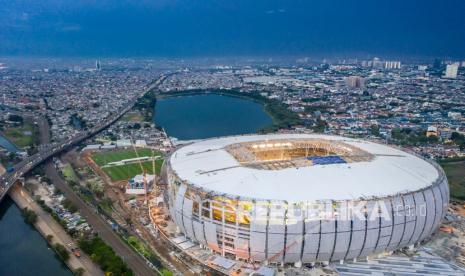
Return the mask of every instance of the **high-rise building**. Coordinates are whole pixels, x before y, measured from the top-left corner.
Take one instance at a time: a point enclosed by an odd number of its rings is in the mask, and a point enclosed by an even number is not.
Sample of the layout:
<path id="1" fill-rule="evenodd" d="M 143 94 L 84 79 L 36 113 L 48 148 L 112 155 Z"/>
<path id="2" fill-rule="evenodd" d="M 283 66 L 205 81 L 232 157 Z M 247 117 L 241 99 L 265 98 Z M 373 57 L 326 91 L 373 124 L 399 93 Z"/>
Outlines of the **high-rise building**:
<path id="1" fill-rule="evenodd" d="M 352 88 L 363 88 L 365 84 L 365 82 L 364 78 L 357 76 L 351 76 L 346 79 L 347 86 L 351 87 Z"/>
<path id="2" fill-rule="evenodd" d="M 459 63 L 454 63 L 452 64 L 448 64 L 446 68 L 445 75 L 444 77 L 447 78 L 455 79 L 457 76 L 459 65 Z"/>
<path id="3" fill-rule="evenodd" d="M 98 71 L 102 70 L 101 69 L 101 65 L 100 60 L 97 60 L 95 64 L 95 69 Z"/>
<path id="4" fill-rule="evenodd" d="M 401 62 L 399 61 L 385 61 L 384 66 L 385 69 L 400 69 L 401 67 Z"/>
<path id="5" fill-rule="evenodd" d="M 373 57 L 372 66 L 374 68 L 382 68 L 383 64 L 381 60 L 379 58 L 375 57 L 374 59 Z"/>

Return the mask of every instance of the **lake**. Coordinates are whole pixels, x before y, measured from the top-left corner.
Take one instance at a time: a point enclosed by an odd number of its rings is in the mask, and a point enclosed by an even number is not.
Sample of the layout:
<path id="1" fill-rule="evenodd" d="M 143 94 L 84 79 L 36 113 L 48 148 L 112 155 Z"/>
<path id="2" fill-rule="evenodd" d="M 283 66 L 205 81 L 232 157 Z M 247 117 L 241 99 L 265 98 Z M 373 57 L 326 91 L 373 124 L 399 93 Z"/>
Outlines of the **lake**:
<path id="1" fill-rule="evenodd" d="M 165 98 L 157 100 L 154 115 L 154 120 L 156 124 L 163 127 L 169 136 L 184 140 L 199 139 L 222 136 L 255 133 L 262 128 L 272 124 L 272 119 L 264 110 L 261 104 L 245 99 L 214 94 L 199 94 L 199 95 Z"/>
<path id="2" fill-rule="evenodd" d="M 261 104 L 244 99 L 213 94 L 201 95 L 167 98 L 158 100 L 155 108 L 154 119 L 157 124 L 163 126 L 169 135 L 182 140 L 199 139 L 219 136 L 254 133 L 273 122 L 270 117 L 264 110 Z M 52 275 L 56 276 L 67 275 L 72 275 L 68 268 L 57 258 L 44 239 L 35 229 L 24 222 L 19 209 L 10 198 L 6 197 L 0 204 L 0 275 Z"/>

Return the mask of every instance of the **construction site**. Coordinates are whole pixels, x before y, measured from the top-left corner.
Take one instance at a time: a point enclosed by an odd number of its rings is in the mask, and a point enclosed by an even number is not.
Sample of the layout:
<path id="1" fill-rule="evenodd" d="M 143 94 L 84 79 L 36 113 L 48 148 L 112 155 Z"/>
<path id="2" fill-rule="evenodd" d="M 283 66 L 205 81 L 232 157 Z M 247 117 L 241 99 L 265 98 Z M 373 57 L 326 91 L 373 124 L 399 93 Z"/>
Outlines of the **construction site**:
<path id="1" fill-rule="evenodd" d="M 461 275 L 460 267 L 448 266 L 444 260 L 462 262 L 465 243 L 461 242 L 465 228 L 461 218 L 465 211 L 464 205 L 452 204 L 444 224 L 439 227 L 447 207 L 448 193 L 443 173 L 435 165 L 402 151 L 364 141 L 333 137 L 313 137 L 269 135 L 265 136 L 256 135 L 211 139 L 186 144 L 169 153 L 161 153 L 154 149 L 127 148 L 82 152 L 77 160 L 68 158 L 78 172 L 84 167 L 89 167 L 104 183 L 104 193 L 111 201 L 110 213 L 116 225 L 128 229 L 132 235 L 140 240 L 140 245 L 150 259 L 161 262 L 172 270 L 188 275 L 215 273 L 231 275 L 353 275 L 350 271 L 372 271 L 371 267 L 378 266 L 377 270 L 395 271 L 397 262 L 404 261 L 406 265 L 417 262 L 418 266 L 432 264 L 447 266 L 448 275 Z M 358 182 L 364 189 L 363 199 L 352 194 L 348 201 L 335 189 L 329 193 L 335 197 L 332 201 L 325 198 L 325 188 L 320 181 L 316 191 L 311 177 L 320 176 L 319 171 L 312 171 L 310 179 L 305 169 L 325 170 L 325 174 L 334 169 L 345 175 L 345 186 L 354 181 L 348 173 L 357 173 L 357 165 L 369 171 L 379 169 L 373 163 L 393 159 L 399 166 L 414 161 L 432 172 L 416 186 L 406 187 L 411 190 L 401 195 L 390 188 L 391 196 L 369 195 L 366 184 Z M 341 215 L 345 207 L 360 201 L 368 202 L 363 209 L 365 215 L 379 208 L 379 203 L 385 201 L 389 212 L 394 214 L 390 219 L 380 218 L 364 221 L 353 218 L 346 222 Z M 127 175 L 124 180 L 114 180 L 104 168 L 126 170 Z M 282 172 L 292 173 L 282 180 L 285 186 L 275 184 Z M 237 169 L 246 169 L 254 172 L 254 181 L 242 173 Z M 261 182 L 266 177 L 258 172 L 272 173 L 274 178 Z M 422 269 L 412 269 L 412 275 L 421 275 Z M 411 246 L 427 242 L 419 251 Z M 254 194 L 261 189 L 268 189 L 267 194 Z M 334 176 L 324 179 L 330 185 Z M 205 184 L 215 183 L 216 190 Z M 191 170 L 190 158 L 196 162 Z M 355 183 L 351 192 L 358 191 Z M 419 210 L 427 210 L 426 216 Z M 222 190 L 225 185 L 233 187 Z M 283 190 L 292 191 L 292 196 Z M 129 170 L 126 166 L 137 166 Z M 193 177 L 189 181 L 185 174 Z M 411 170 L 407 175 L 416 174 Z"/>

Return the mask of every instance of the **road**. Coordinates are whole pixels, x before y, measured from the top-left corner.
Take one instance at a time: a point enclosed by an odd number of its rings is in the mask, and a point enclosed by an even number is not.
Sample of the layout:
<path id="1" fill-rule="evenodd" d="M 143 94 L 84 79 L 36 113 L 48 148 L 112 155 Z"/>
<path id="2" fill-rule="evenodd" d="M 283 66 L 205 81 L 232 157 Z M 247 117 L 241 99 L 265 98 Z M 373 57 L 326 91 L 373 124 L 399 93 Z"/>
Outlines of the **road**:
<path id="1" fill-rule="evenodd" d="M 95 213 L 94 209 L 85 203 L 71 188 L 63 179 L 56 169 L 52 162 L 49 159 L 45 164 L 45 173 L 52 182 L 54 186 L 60 189 L 64 193 L 65 197 L 71 201 L 78 208 L 81 215 L 85 217 L 87 221 L 94 231 L 98 232 L 100 237 L 109 245 L 112 247 L 116 254 L 120 256 L 137 275 L 154 275 L 155 273 L 136 252 L 133 251 L 111 228 L 105 220 Z M 40 140 L 41 144 L 47 144 L 50 140 L 49 124 L 45 119 L 41 118 L 38 122 L 40 133 Z"/>
<path id="2" fill-rule="evenodd" d="M 55 186 L 63 192 L 66 198 L 70 200 L 79 210 L 80 214 L 85 217 L 87 221 L 105 242 L 112 247 L 116 254 L 120 256 L 137 275 L 155 275 L 154 271 L 145 263 L 145 260 L 132 250 L 111 228 L 99 215 L 95 213 L 94 209 L 86 204 L 70 187 L 63 179 L 50 160 L 45 163 L 45 172 Z M 38 121 L 40 132 L 40 142 L 44 144 L 48 143 L 50 139 L 49 123 L 44 119 Z"/>
<path id="3" fill-rule="evenodd" d="M 51 157 L 63 152 L 71 147 L 76 145 L 88 138 L 100 132 L 114 123 L 122 116 L 133 107 L 137 100 L 151 90 L 157 87 L 166 79 L 166 75 L 162 75 L 146 90 L 136 96 L 122 108 L 93 128 L 89 130 L 81 132 L 67 140 L 60 142 L 51 144 L 43 145 L 39 151 L 39 152 L 27 158 L 16 164 L 12 171 L 9 171 L 0 177 L 0 202 L 13 185 L 13 184 L 25 174 Z"/>
<path id="4" fill-rule="evenodd" d="M 139 98 L 162 83 L 166 76 L 162 74 L 149 88 L 135 97 L 126 105 L 104 121 L 99 125 L 85 132 L 81 132 L 67 140 L 58 143 L 50 144 L 48 142 L 50 138 L 47 123 L 39 119 L 39 127 L 43 127 L 40 139 L 43 144 L 38 153 L 34 154 L 15 165 L 13 169 L 0 177 L 0 202 L 16 182 L 32 169 L 50 159 L 51 157 L 63 152 L 105 129 L 114 123 L 133 107 Z M 155 271 L 151 269 L 142 257 L 136 253 L 125 243 L 120 238 L 102 218 L 89 206 L 80 198 L 72 190 L 64 181 L 60 176 L 50 161 L 45 166 L 46 174 L 71 202 L 73 202 L 88 222 L 104 241 L 111 246 L 116 253 L 126 262 L 136 275 L 155 275 Z"/>
<path id="5" fill-rule="evenodd" d="M 32 210 L 37 214 L 38 218 L 35 226 L 45 238 L 48 234 L 53 236 L 52 243 L 59 243 L 66 247 L 70 251 L 78 246 L 66 232 L 60 224 L 59 224 L 33 200 L 21 185 L 15 185 L 10 191 L 9 195 L 21 209 L 26 207 L 30 210 Z M 86 254 L 82 254 L 80 258 L 76 257 L 74 254 L 70 254 L 70 259 L 66 262 L 70 268 L 74 271 L 79 268 L 84 268 L 85 270 L 84 276 L 94 276 L 105 275 L 96 264 L 92 262 Z"/>
<path id="6" fill-rule="evenodd" d="M 56 187 L 62 191 L 66 198 L 70 200 L 79 210 L 80 214 L 85 217 L 87 221 L 92 227 L 107 244 L 112 247 L 116 254 L 120 256 L 137 275 L 155 275 L 155 271 L 148 266 L 144 259 L 132 250 L 112 229 L 109 224 L 105 221 L 89 206 L 78 196 L 74 192 L 61 177 L 52 163 L 49 162 L 45 164 L 45 173 L 51 180 Z"/>

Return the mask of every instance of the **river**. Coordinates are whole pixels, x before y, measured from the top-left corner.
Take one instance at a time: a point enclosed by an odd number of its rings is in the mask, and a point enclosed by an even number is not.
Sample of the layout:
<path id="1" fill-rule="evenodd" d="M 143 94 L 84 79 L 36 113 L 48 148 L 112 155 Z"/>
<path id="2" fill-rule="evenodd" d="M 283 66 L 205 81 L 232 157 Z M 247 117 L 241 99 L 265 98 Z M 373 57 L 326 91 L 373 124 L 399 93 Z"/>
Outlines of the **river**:
<path id="1" fill-rule="evenodd" d="M 259 103 L 243 99 L 213 94 L 197 95 L 161 99 L 157 101 L 154 118 L 157 124 L 163 126 L 169 135 L 184 140 L 197 139 L 228 135 L 254 133 L 258 130 L 272 123 L 271 119 Z M 56 276 L 67 275 L 72 275 L 68 268 L 57 258 L 44 239 L 35 229 L 24 222 L 19 209 L 10 198 L 6 197 L 0 204 L 0 275 L 52 275 Z"/>
<path id="2" fill-rule="evenodd" d="M 65 276 L 72 275 L 71 271 L 56 257 L 54 251 L 48 247 L 47 242 L 35 228 L 25 223 L 19 209 L 9 197 L 6 197 L 0 204 L 0 275 L 44 275 Z"/>
<path id="3" fill-rule="evenodd" d="M 0 135 L 0 147 L 5 149 L 10 152 L 17 152 L 18 150 L 18 148 L 12 143 L 1 134 Z"/>
<path id="4" fill-rule="evenodd" d="M 65 266 L 63 262 L 56 257 L 54 251 L 50 249 L 47 242 L 35 228 L 26 223 L 21 215 L 20 210 L 8 196 L 0 203 L 0 275 L 48 275 L 65 276 L 72 275 L 71 271 Z M 0 146 L 11 152 L 17 152 L 18 148 L 8 140 L 0 135 Z"/>
<path id="5" fill-rule="evenodd" d="M 163 127 L 169 136 L 184 140 L 198 139 L 222 136 L 241 134 L 255 133 L 260 129 L 271 124 L 273 119 L 265 112 L 261 104 L 245 99 L 219 95 L 217 94 L 199 94 L 199 95 L 165 98 L 157 100 L 154 115 L 154 120 L 156 124 Z"/>

